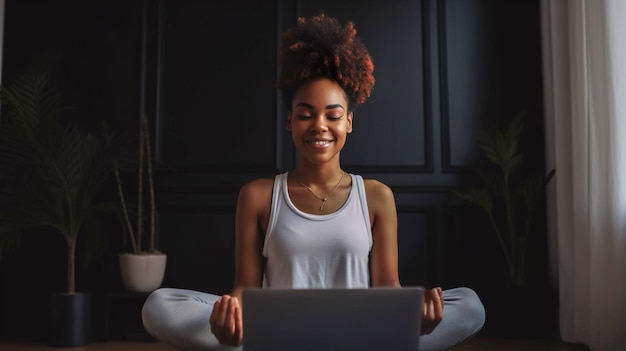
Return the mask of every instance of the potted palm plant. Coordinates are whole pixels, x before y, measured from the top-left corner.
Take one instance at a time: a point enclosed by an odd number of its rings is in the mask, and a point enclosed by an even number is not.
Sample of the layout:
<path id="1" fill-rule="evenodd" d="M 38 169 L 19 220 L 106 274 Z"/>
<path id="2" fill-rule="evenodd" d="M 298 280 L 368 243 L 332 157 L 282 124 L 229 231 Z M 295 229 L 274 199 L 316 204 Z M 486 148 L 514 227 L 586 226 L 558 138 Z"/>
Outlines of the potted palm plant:
<path id="1" fill-rule="evenodd" d="M 526 265 L 529 252 L 527 248 L 528 240 L 533 229 L 533 222 L 537 217 L 541 202 L 546 186 L 555 173 L 554 169 L 546 174 L 523 174 L 521 170 L 524 154 L 520 149 L 520 137 L 524 124 L 524 112 L 515 115 L 504 131 L 495 126 L 479 130 L 477 134 L 477 145 L 494 168 L 486 167 L 482 169 L 475 168 L 476 173 L 482 181 L 483 185 L 454 190 L 455 194 L 481 208 L 486 215 L 500 245 L 509 274 L 510 284 L 515 287 L 525 286 L 527 279 Z"/>
<path id="2" fill-rule="evenodd" d="M 165 272 L 167 256 L 156 248 L 155 232 L 156 224 L 155 193 L 154 189 L 151 144 L 148 117 L 141 113 L 139 130 L 137 168 L 137 195 L 136 212 L 132 213 L 127 203 L 119 170 L 116 166 L 114 171 L 123 217 L 123 228 L 130 240 L 131 251 L 120 253 L 120 270 L 123 284 L 128 290 L 136 292 L 149 292 L 154 290 L 162 284 Z M 144 192 L 147 188 L 148 205 L 143 201 L 146 196 Z M 147 236 L 143 236 L 147 225 Z M 148 216 L 143 216 L 146 211 Z"/>
<path id="3" fill-rule="evenodd" d="M 119 134 L 104 135 L 95 131 L 86 130 L 71 123 L 62 123 L 61 114 L 68 109 L 63 104 L 60 93 L 50 83 L 49 75 L 45 72 L 31 71 L 20 76 L 10 85 L 1 89 L 1 99 L 7 108 L 3 114 L 0 126 L 0 189 L 3 201 L 0 205 L 0 255 L 19 244 L 21 236 L 29 229 L 35 227 L 46 227 L 46 231 L 62 237 L 66 245 L 65 255 L 67 262 L 66 279 L 66 290 L 52 296 L 52 343 L 61 346 L 78 346 L 89 342 L 90 332 L 91 297 L 89 292 L 81 292 L 76 290 L 76 265 L 77 249 L 92 248 L 101 238 L 103 214 L 115 212 L 118 202 L 105 200 L 100 195 L 107 180 L 113 175 L 114 165 L 128 149 L 128 140 Z M 78 245 L 79 239 L 84 241 L 83 245 Z"/>
<path id="4" fill-rule="evenodd" d="M 457 195 L 482 209 L 497 239 L 508 273 L 508 285 L 500 286 L 489 286 L 480 293 L 490 316 L 482 332 L 507 337 L 544 337 L 553 333 L 556 316 L 556 297 L 544 286 L 535 286 L 538 277 L 531 277 L 527 268 L 530 259 L 540 259 L 530 244 L 531 240 L 538 242 L 542 232 L 540 217 L 546 186 L 555 174 L 554 168 L 546 174 L 535 173 L 524 167 L 524 153 L 520 150 L 521 136 L 524 124 L 524 112 L 519 112 L 503 130 L 494 126 L 479 130 L 477 136 L 477 144 L 487 161 L 483 167 L 476 167 L 475 172 L 482 184 L 452 191 Z"/>

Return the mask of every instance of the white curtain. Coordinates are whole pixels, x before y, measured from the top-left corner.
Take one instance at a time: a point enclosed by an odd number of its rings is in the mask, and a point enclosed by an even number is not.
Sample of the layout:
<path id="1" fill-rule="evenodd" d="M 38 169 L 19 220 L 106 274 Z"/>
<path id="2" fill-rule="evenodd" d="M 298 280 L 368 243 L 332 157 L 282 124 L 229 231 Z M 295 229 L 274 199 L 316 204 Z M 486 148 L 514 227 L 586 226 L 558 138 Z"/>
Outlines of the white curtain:
<path id="1" fill-rule="evenodd" d="M 549 187 L 548 201 L 550 224 L 560 300 L 560 334 L 563 341 L 586 344 L 592 350 L 626 350 L 626 0 L 543 0 L 541 4 L 546 128 L 547 169 L 556 168 L 556 175 Z"/>

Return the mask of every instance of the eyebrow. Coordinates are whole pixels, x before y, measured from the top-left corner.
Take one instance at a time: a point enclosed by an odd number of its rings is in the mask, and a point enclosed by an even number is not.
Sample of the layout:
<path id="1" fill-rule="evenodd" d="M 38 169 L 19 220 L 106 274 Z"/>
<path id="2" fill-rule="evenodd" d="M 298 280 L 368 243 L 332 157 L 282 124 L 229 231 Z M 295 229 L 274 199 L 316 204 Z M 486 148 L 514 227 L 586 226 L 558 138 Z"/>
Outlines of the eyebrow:
<path id="1" fill-rule="evenodd" d="M 345 110 L 345 108 L 340 104 L 332 104 L 326 106 L 326 110 L 338 108 Z M 309 109 L 314 109 L 314 107 L 310 104 L 302 102 L 301 102 L 296 105 L 296 107 L 297 107 L 301 106 Z"/>

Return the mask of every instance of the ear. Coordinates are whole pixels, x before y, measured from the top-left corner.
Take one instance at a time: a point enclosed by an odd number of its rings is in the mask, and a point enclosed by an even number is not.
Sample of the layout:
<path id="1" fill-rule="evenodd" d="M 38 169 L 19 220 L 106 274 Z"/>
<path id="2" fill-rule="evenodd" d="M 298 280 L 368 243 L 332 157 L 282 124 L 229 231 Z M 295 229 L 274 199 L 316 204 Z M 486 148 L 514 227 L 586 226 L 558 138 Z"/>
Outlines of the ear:
<path id="1" fill-rule="evenodd" d="M 292 130 L 291 125 L 292 116 L 292 112 L 289 112 L 288 114 L 286 128 L 289 132 L 290 131 Z"/>
<path id="2" fill-rule="evenodd" d="M 348 125 L 347 129 L 347 133 L 351 133 L 353 129 L 353 112 L 349 112 L 349 113 L 347 117 Z"/>

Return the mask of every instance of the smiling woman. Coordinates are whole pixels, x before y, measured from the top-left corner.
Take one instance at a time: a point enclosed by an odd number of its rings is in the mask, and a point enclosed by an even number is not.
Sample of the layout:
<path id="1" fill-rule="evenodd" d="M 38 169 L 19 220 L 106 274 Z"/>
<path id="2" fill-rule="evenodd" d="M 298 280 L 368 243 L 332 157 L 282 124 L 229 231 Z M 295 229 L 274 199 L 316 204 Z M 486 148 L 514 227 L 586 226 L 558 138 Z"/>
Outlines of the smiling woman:
<path id="1" fill-rule="evenodd" d="M 340 154 L 353 127 L 354 111 L 368 99 L 374 86 L 373 63 L 369 53 L 357 35 L 353 22 L 342 25 L 337 19 L 322 14 L 309 18 L 299 18 L 296 26 L 286 31 L 278 58 L 283 68 L 277 85 L 282 91 L 287 114 L 287 126 L 299 155 L 296 168 L 270 178 L 259 178 L 244 185 L 239 192 L 235 219 L 236 273 L 235 282 L 230 293 L 220 296 L 197 291 L 171 288 L 158 289 L 149 296 L 143 308 L 143 320 L 146 330 L 158 339 L 182 349 L 213 350 L 228 345 L 239 348 L 244 342 L 242 292 L 249 288 L 344 289 L 378 287 L 401 287 L 398 271 L 397 215 L 394 194 L 388 186 L 377 180 L 346 172 L 341 166 Z M 421 330 L 415 330 L 416 339 L 420 334 L 420 350 L 448 349 L 475 334 L 482 328 L 485 316 L 481 301 L 471 288 L 459 288 L 443 291 L 439 286 L 425 289 Z M 298 346 L 284 345 L 290 350 Z M 367 319 L 367 309 L 362 317 Z"/>

